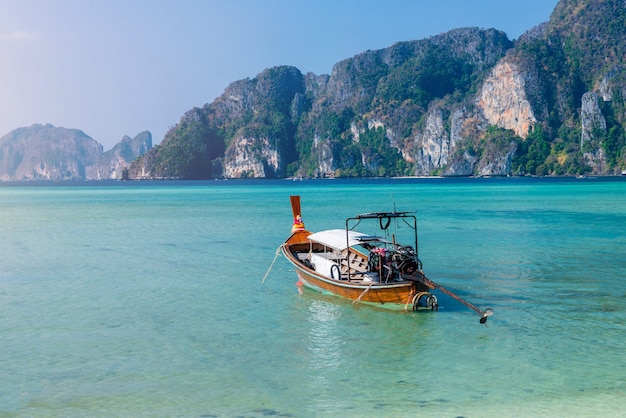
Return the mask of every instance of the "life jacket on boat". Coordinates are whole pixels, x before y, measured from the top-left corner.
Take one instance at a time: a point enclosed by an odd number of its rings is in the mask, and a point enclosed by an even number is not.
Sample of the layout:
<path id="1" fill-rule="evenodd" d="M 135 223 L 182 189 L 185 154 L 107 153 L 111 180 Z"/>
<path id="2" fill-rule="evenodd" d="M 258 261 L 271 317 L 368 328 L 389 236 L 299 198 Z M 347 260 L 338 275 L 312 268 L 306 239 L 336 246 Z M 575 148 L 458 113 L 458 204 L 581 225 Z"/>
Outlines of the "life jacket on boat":
<path id="1" fill-rule="evenodd" d="M 292 228 L 292 233 L 300 230 L 304 230 L 305 228 L 304 222 L 303 221 L 300 215 L 297 215 L 294 221 Z"/>

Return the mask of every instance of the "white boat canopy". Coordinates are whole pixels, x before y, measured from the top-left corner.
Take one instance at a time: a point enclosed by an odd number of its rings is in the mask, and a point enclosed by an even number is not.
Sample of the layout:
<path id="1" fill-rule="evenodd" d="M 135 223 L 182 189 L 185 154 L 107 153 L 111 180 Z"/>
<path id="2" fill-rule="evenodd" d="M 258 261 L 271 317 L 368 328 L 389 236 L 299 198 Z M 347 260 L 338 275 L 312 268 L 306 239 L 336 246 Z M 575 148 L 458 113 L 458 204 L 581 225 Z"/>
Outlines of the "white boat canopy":
<path id="1" fill-rule="evenodd" d="M 322 231 L 312 234 L 307 237 L 310 241 L 316 242 L 341 251 L 349 247 L 369 242 L 389 242 L 381 237 L 366 234 L 355 231 L 349 231 L 346 238 L 346 229 L 334 229 L 332 230 L 328 230 Z"/>

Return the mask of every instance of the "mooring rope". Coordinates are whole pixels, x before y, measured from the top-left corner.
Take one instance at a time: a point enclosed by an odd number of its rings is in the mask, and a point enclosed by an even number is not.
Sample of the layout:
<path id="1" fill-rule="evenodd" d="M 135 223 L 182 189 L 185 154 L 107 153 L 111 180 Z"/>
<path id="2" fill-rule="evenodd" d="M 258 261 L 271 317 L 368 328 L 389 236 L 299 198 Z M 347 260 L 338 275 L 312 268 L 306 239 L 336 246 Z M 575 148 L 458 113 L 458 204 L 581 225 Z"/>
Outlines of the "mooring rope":
<path id="1" fill-rule="evenodd" d="M 262 280 L 262 283 L 263 285 L 270 272 L 276 260 L 280 254 L 280 252 L 281 246 L 279 246 L 276 251 L 275 257 L 269 268 L 266 273 Z"/>
<path id="2" fill-rule="evenodd" d="M 404 307 L 404 310 L 408 310 L 408 306 L 410 302 L 411 304 L 412 298 L 416 295 L 409 294 L 407 301 Z"/>
<path id="3" fill-rule="evenodd" d="M 353 304 L 359 303 L 362 298 L 371 288 L 373 284 L 373 282 L 371 282 L 367 288 L 363 291 L 357 299 L 353 301 Z"/>

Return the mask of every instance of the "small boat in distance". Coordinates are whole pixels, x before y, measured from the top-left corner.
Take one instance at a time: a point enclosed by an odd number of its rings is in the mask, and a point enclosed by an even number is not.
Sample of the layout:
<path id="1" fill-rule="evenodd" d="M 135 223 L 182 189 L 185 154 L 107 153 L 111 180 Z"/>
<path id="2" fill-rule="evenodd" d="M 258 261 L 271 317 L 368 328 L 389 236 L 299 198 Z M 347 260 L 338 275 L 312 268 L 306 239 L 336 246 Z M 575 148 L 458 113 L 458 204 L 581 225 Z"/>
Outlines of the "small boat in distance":
<path id="1" fill-rule="evenodd" d="M 300 196 L 290 196 L 294 221 L 291 234 L 281 246 L 282 252 L 294 266 L 300 282 L 310 288 L 350 299 L 355 303 L 365 303 L 391 308 L 417 311 L 423 309 L 438 310 L 438 298 L 430 291 L 436 289 L 454 298 L 480 315 L 480 322 L 484 324 L 494 311 L 488 308 L 483 311 L 426 277 L 422 269 L 422 263 L 418 257 L 417 222 L 412 212 L 377 212 L 361 214 L 345 219 L 345 229 L 326 230 L 314 233 L 307 230 L 302 219 Z M 411 233 L 413 241 L 409 246 L 395 241 L 398 232 Z M 367 234 L 354 230 L 361 222 L 369 224 L 375 230 L 376 234 Z"/>

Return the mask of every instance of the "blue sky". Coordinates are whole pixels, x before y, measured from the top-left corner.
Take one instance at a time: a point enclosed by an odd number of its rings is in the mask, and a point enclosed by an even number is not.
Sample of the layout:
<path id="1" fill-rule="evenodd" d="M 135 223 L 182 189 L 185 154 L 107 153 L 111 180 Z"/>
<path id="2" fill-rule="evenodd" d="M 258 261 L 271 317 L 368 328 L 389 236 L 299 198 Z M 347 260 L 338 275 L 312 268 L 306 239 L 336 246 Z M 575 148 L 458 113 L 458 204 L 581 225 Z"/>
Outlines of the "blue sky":
<path id="1" fill-rule="evenodd" d="M 534 26 L 548 20 L 558 0 L 439 0 L 435 1 L 405 0 L 128 0 L 0 0 L 0 137 L 17 128 L 38 123 L 80 129 L 109 149 L 125 135 L 134 136 L 144 130 L 152 131 L 154 144 L 159 143 L 168 129 L 177 123 L 186 110 L 212 102 L 232 81 L 254 77 L 265 68 L 281 65 L 293 65 L 305 73 L 330 74 L 334 63 L 367 50 L 381 49 L 399 41 L 422 39 L 461 27 L 499 28 L 513 40 Z"/>

